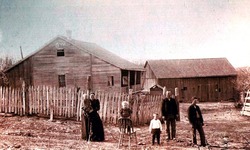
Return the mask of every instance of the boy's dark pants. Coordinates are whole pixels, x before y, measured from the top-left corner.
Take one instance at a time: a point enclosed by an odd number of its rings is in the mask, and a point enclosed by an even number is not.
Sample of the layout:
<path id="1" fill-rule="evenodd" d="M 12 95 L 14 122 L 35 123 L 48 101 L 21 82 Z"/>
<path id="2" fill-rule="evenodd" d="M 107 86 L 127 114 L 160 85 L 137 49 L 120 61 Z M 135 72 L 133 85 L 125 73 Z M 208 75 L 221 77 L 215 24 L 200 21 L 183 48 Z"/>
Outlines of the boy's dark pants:
<path id="1" fill-rule="evenodd" d="M 169 140 L 175 138 L 176 132 L 176 120 L 173 118 L 169 118 L 169 120 L 168 118 L 166 122 L 167 130 L 168 138 Z M 170 124 L 171 126 L 171 133 L 170 130 Z"/>
<path id="2" fill-rule="evenodd" d="M 159 128 L 157 129 L 152 129 L 151 134 L 152 132 L 152 142 L 153 146 L 155 142 L 155 137 L 157 140 L 157 144 L 160 144 L 160 136 L 161 132 Z"/>
<path id="3" fill-rule="evenodd" d="M 197 144 L 196 134 L 196 130 L 198 130 L 200 136 L 201 144 L 202 146 L 206 146 L 205 137 L 204 131 L 202 125 L 203 124 L 199 121 L 195 121 L 197 122 L 193 125 L 192 129 L 193 127 L 193 143 L 196 144 Z"/>

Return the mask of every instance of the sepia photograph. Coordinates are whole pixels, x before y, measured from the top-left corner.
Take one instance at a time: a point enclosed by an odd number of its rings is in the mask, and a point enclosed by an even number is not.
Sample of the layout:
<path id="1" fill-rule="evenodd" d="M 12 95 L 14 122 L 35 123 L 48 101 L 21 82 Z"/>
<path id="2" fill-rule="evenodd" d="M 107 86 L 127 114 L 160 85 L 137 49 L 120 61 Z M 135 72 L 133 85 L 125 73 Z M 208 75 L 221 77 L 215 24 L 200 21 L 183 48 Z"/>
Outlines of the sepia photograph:
<path id="1" fill-rule="evenodd" d="M 244 0 L 99 0 L 0 0 L 0 149 L 53 150 L 69 149 L 84 150 L 232 150 L 250 150 L 250 0 Z"/>

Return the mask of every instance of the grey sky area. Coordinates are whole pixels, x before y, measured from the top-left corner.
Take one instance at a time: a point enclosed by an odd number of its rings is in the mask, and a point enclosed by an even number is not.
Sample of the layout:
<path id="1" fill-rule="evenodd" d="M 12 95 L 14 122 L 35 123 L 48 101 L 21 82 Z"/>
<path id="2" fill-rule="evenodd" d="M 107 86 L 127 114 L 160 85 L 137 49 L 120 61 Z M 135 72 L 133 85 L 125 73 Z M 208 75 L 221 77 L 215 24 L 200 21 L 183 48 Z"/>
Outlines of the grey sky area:
<path id="1" fill-rule="evenodd" d="M 250 0 L 148 0 L 0 0 L 0 56 L 11 56 L 17 59 L 21 59 L 20 50 L 21 45 L 25 57 L 40 48 L 52 39 L 59 35 L 66 35 L 66 30 L 72 30 L 72 38 L 88 42 L 93 42 L 110 51 L 128 60 L 135 62 L 143 62 L 148 59 L 171 59 L 196 58 L 227 57 L 234 67 L 246 66 L 250 66 Z"/>

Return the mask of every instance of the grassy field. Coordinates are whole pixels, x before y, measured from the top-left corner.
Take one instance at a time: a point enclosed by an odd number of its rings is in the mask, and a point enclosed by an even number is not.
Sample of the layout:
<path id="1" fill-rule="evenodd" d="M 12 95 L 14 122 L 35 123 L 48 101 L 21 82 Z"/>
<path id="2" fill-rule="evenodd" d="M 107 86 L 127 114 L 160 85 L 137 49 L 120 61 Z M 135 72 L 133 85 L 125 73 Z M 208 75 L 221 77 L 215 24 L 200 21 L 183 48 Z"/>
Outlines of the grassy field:
<path id="1" fill-rule="evenodd" d="M 105 124 L 105 134 L 106 140 L 103 142 L 88 142 L 81 140 L 81 123 L 79 122 L 68 120 L 56 120 L 52 122 L 46 118 L 32 117 L 23 116 L 25 117 L 16 116 L 8 117 L 0 116 L 0 149 L 79 149 L 102 150 L 117 149 L 118 139 L 118 126 Z M 204 128 L 207 140 L 211 147 L 200 148 L 200 149 L 245 149 L 250 149 L 250 117 L 242 116 L 240 114 L 240 110 L 235 108 L 233 103 L 200 103 L 199 105 L 203 113 L 205 123 Z M 148 130 L 148 125 L 140 126 L 136 126 L 138 143 L 132 142 L 132 149 L 177 149 L 199 149 L 198 147 L 192 145 L 191 138 L 192 136 L 191 127 L 187 119 L 187 109 L 190 104 L 184 103 L 180 103 L 180 109 L 181 121 L 177 121 L 177 140 L 166 142 L 166 131 L 161 134 L 161 146 L 151 146 L 151 135 Z M 125 142 L 124 146 L 119 149 L 128 149 L 127 143 Z M 228 142 L 226 145 L 223 139 L 224 137 L 228 137 Z"/>

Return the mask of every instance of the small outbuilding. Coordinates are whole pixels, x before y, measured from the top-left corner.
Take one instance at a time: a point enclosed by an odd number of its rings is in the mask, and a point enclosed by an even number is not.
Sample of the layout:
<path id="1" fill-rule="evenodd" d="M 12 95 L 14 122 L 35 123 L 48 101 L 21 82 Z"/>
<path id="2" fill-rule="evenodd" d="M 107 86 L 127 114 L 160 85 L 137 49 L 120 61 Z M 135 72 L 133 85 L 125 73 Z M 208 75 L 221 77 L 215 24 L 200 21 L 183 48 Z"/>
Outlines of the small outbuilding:
<path id="1" fill-rule="evenodd" d="M 152 85 L 154 86 L 150 87 L 150 94 L 153 95 L 162 95 L 163 93 L 163 87 L 159 85 Z"/>

